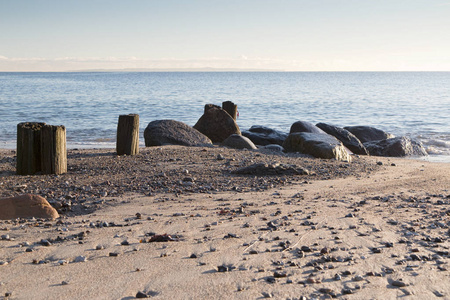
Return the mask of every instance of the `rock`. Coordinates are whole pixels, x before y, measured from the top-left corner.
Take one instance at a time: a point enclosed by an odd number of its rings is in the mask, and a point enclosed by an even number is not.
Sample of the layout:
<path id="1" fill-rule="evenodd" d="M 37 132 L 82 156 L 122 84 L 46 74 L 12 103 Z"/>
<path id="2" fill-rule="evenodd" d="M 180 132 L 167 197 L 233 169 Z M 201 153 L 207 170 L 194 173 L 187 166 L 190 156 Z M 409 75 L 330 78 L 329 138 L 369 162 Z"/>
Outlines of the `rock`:
<path id="1" fill-rule="evenodd" d="M 284 152 L 284 148 L 281 146 L 277 144 L 268 144 L 270 145 L 266 145 L 260 148 L 262 150 L 266 149 L 267 150 L 274 152 Z"/>
<path id="2" fill-rule="evenodd" d="M 376 141 L 368 142 L 364 143 L 370 155 L 377 156 L 399 157 L 410 156 L 426 156 L 428 155 L 425 149 L 421 143 L 417 141 L 412 140 L 407 137 L 397 137 Z"/>
<path id="3" fill-rule="evenodd" d="M 347 130 L 357 137 L 363 144 L 370 141 L 382 140 L 392 138 L 395 136 L 376 128 L 368 126 L 349 126 L 343 128 Z"/>
<path id="4" fill-rule="evenodd" d="M 290 134 L 283 144 L 283 146 L 287 152 L 298 152 L 311 155 L 318 158 L 333 159 L 344 161 L 351 161 L 351 157 L 341 142 L 334 137 L 324 133 L 320 134 L 305 132 L 298 132 Z"/>
<path id="5" fill-rule="evenodd" d="M 232 134 L 227 138 L 223 141 L 222 146 L 225 146 L 230 148 L 239 149 L 257 149 L 257 148 L 253 142 L 248 138 L 244 136 L 236 134 Z"/>
<path id="6" fill-rule="evenodd" d="M 59 217 L 58 212 L 48 203 L 46 199 L 38 195 L 28 194 L 18 196 L 5 198 L 0 198 L 0 219 L 4 220 L 20 218 L 35 218 L 54 219 Z"/>
<path id="7" fill-rule="evenodd" d="M 242 132 L 242 135 L 250 139 L 254 144 L 264 146 L 272 144 L 280 145 L 281 146 L 286 138 L 287 138 L 288 134 L 279 132 L 279 131 L 264 126 L 256 125 L 247 130 Z"/>
<path id="8" fill-rule="evenodd" d="M 197 122 L 193 127 L 208 137 L 212 142 L 216 143 L 220 143 L 233 134 L 241 134 L 239 127 L 233 118 L 224 110 L 218 107 L 211 107 L 205 111 L 203 115 Z"/>
<path id="9" fill-rule="evenodd" d="M 406 283 L 400 280 L 395 280 L 391 282 L 391 285 L 397 287 L 406 287 L 407 285 Z"/>
<path id="10" fill-rule="evenodd" d="M 290 131 L 290 135 L 291 133 L 300 132 L 306 132 L 319 134 L 323 134 L 325 133 L 323 130 L 316 126 L 311 123 L 304 121 L 297 121 L 291 125 Z"/>
<path id="11" fill-rule="evenodd" d="M 149 123 L 144 132 L 145 144 L 146 147 L 154 146 L 171 145 L 196 146 L 212 144 L 211 140 L 197 130 L 182 122 L 171 120 L 157 120 Z"/>
<path id="12" fill-rule="evenodd" d="M 305 168 L 294 165 L 289 165 L 276 163 L 270 164 L 262 163 L 258 163 L 249 166 L 237 169 L 232 172 L 233 174 L 246 175 L 266 176 L 267 175 L 308 175 L 309 171 Z"/>
<path id="13" fill-rule="evenodd" d="M 86 262 L 87 260 L 88 259 L 84 256 L 77 256 L 74 260 L 73 262 L 76 263 L 82 262 Z"/>
<path id="14" fill-rule="evenodd" d="M 315 125 L 321 129 L 328 134 L 333 136 L 339 140 L 351 151 L 356 154 L 365 155 L 369 154 L 366 148 L 356 136 L 349 131 L 345 129 L 331 125 L 323 123 L 319 123 Z"/>

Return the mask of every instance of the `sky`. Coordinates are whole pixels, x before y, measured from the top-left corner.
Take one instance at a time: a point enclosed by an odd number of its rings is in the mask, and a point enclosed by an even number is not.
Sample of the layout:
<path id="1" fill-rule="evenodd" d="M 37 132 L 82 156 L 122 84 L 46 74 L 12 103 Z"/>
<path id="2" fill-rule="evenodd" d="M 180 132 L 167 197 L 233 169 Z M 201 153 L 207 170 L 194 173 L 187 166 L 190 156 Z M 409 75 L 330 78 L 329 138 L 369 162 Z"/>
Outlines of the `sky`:
<path id="1" fill-rule="evenodd" d="M 4 0 L 0 0 L 0 71 L 66 71 L 100 69 L 180 69 L 199 68 L 250 69 L 296 71 L 450 71 L 450 0 L 225 0 Z"/>

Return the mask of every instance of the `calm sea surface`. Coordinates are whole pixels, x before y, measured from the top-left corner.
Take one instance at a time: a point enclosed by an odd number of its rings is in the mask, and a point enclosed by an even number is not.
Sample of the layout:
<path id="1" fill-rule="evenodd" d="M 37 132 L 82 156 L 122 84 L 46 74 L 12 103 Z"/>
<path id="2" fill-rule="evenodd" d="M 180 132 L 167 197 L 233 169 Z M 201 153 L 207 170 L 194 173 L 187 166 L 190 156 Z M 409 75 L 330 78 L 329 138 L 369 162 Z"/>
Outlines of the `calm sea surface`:
<path id="1" fill-rule="evenodd" d="M 0 73 L 0 148 L 16 148 L 16 125 L 21 122 L 43 122 L 53 125 L 66 125 L 68 148 L 105 147 L 114 148 L 118 117 L 122 114 L 136 113 L 140 115 L 141 141 L 143 145 L 143 131 L 149 122 L 160 119 L 174 119 L 193 126 L 202 114 L 204 105 L 210 103 L 220 105 L 224 101 L 232 101 L 238 105 L 239 113 L 238 123 L 242 131 L 254 125 L 263 125 L 286 132 L 294 121 L 302 120 L 314 123 L 323 122 L 339 126 L 370 125 L 398 135 L 405 135 L 421 140 L 432 155 L 430 159 L 450 162 L 450 72 L 355 72 L 231 73 L 170 73 L 113 72 L 109 73 L 81 72 L 77 73 Z"/>

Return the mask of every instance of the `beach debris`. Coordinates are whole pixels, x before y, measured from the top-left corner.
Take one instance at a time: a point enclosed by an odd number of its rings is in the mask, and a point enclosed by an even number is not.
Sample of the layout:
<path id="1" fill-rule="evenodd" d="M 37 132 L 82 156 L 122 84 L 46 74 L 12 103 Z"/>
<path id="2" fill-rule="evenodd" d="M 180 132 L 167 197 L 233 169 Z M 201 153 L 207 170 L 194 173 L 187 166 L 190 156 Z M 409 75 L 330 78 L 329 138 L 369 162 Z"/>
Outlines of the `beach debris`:
<path id="1" fill-rule="evenodd" d="M 179 239 L 170 235 L 166 234 L 161 234 L 163 235 L 153 235 L 148 241 L 149 243 L 154 242 L 166 242 L 175 241 L 179 241 Z"/>

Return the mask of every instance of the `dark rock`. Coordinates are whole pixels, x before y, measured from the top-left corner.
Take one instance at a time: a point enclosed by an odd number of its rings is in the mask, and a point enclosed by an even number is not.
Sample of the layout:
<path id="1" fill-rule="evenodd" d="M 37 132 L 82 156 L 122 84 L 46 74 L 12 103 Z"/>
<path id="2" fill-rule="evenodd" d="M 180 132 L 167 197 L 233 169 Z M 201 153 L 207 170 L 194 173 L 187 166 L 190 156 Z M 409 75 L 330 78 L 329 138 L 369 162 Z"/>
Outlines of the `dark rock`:
<path id="1" fill-rule="evenodd" d="M 253 142 L 248 138 L 244 136 L 236 134 L 232 134 L 222 142 L 222 146 L 224 146 L 235 149 L 257 149 L 257 148 Z"/>
<path id="2" fill-rule="evenodd" d="M 284 152 L 284 148 L 281 146 L 277 144 L 268 144 L 270 145 L 266 145 L 260 148 L 260 149 L 264 149 L 269 150 L 275 152 Z"/>
<path id="3" fill-rule="evenodd" d="M 351 158 L 343 144 L 334 137 L 325 133 L 318 134 L 306 132 L 298 132 L 290 134 L 283 144 L 283 146 L 287 152 L 298 152 L 311 155 L 318 158 L 333 159 L 344 161 L 351 161 Z"/>
<path id="4" fill-rule="evenodd" d="M 408 285 L 404 282 L 399 280 L 395 280 L 391 282 L 391 285 L 397 287 L 405 287 Z"/>
<path id="5" fill-rule="evenodd" d="M 280 132 L 276 130 L 263 126 L 255 125 L 248 130 L 242 131 L 242 135 L 250 139 L 254 144 L 264 146 L 272 144 L 276 144 L 281 146 L 286 138 L 287 138 L 288 134 Z"/>
<path id="6" fill-rule="evenodd" d="M 149 295 L 146 294 L 142 292 L 138 291 L 138 292 L 135 297 L 136 298 L 149 298 Z"/>
<path id="7" fill-rule="evenodd" d="M 276 163 L 271 164 L 261 163 L 256 164 L 246 167 L 240 168 L 232 172 L 233 174 L 248 175 L 264 176 L 268 175 L 307 175 L 310 173 L 307 169 L 294 165 L 288 165 Z"/>
<path id="8" fill-rule="evenodd" d="M 339 140 L 351 151 L 356 154 L 365 155 L 369 154 L 365 147 L 357 137 L 349 131 L 345 129 L 323 123 L 317 123 L 316 126 L 326 132 L 326 133 L 335 137 Z"/>
<path id="9" fill-rule="evenodd" d="M 154 146 L 171 145 L 196 146 L 210 144 L 212 144 L 211 140 L 197 130 L 182 122 L 171 120 L 157 120 L 149 123 L 144 132 L 145 144 L 146 147 Z"/>
<path id="10" fill-rule="evenodd" d="M 298 132 L 306 132 L 311 133 L 322 134 L 326 133 L 324 131 L 313 124 L 305 121 L 297 121 L 291 125 L 290 132 L 290 134 Z"/>
<path id="11" fill-rule="evenodd" d="M 216 107 L 212 107 L 205 111 L 203 115 L 197 122 L 193 127 L 205 135 L 210 138 L 212 142 L 216 143 L 220 143 L 233 134 L 241 134 L 239 127 L 233 118 L 224 110 L 220 108 Z"/>
<path id="12" fill-rule="evenodd" d="M 367 142 L 363 144 L 367 149 L 370 155 L 377 156 L 399 157 L 410 156 L 426 156 L 428 155 L 425 149 L 421 143 L 417 141 L 413 140 L 407 137 L 396 137 L 377 141 Z"/>
<path id="13" fill-rule="evenodd" d="M 395 136 L 393 135 L 376 128 L 368 126 L 349 126 L 343 128 L 347 130 L 357 137 L 363 144 L 370 141 L 374 141 L 387 139 L 392 138 Z"/>

